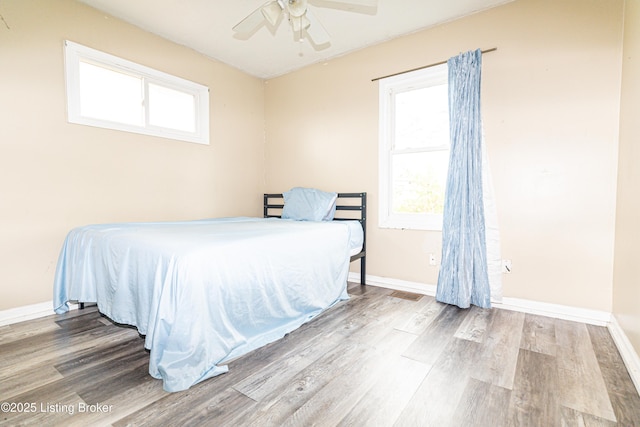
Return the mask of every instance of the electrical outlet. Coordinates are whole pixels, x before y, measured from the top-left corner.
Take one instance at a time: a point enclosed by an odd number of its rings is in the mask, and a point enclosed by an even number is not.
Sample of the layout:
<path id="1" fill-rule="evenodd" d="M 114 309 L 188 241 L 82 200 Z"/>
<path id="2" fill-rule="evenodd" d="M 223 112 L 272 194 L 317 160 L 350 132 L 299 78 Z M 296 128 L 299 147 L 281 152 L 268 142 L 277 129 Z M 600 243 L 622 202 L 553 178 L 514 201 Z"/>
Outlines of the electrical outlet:
<path id="1" fill-rule="evenodd" d="M 512 261 L 509 259 L 503 259 L 502 262 L 502 273 L 507 274 L 511 273 L 512 269 Z"/>
<path id="2" fill-rule="evenodd" d="M 438 265 L 437 264 L 437 262 L 435 254 L 431 253 L 429 255 L 429 265 L 434 266 Z"/>

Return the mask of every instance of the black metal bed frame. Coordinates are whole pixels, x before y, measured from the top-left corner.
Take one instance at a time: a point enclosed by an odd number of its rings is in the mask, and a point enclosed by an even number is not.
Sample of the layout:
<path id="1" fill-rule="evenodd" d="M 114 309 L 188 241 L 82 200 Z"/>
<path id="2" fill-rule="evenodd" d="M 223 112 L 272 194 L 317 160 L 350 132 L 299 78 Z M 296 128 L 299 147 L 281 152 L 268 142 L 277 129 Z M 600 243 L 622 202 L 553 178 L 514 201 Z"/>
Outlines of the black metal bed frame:
<path id="1" fill-rule="evenodd" d="M 366 191 L 359 193 L 338 193 L 336 204 L 336 217 L 333 219 L 337 221 L 352 220 L 357 220 L 361 223 L 364 234 L 364 237 L 361 251 L 351 257 L 350 262 L 360 259 L 360 284 L 365 286 L 366 268 Z M 264 193 L 264 217 L 280 218 L 284 203 L 283 193 Z M 342 211 L 354 212 L 355 214 L 350 216 Z M 282 201 L 279 203 L 274 203 L 274 199 Z"/>

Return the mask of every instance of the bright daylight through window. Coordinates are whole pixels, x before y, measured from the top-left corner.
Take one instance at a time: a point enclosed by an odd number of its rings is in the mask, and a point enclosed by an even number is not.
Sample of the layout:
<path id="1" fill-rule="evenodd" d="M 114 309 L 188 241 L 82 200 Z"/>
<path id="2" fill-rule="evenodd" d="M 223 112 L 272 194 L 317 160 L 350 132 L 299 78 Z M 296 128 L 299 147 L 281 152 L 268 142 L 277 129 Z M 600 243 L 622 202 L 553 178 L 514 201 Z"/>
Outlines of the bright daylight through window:
<path id="1" fill-rule="evenodd" d="M 379 167 L 380 185 L 380 226 L 387 228 L 400 228 L 434 230 L 441 230 L 450 143 L 449 136 L 447 64 L 433 67 L 380 80 L 380 163 Z"/>
<path id="2" fill-rule="evenodd" d="M 90 48 L 66 41 L 65 46 L 65 61 L 67 86 L 68 122 L 151 135 L 209 145 L 209 90 L 205 86 L 145 67 Z"/>

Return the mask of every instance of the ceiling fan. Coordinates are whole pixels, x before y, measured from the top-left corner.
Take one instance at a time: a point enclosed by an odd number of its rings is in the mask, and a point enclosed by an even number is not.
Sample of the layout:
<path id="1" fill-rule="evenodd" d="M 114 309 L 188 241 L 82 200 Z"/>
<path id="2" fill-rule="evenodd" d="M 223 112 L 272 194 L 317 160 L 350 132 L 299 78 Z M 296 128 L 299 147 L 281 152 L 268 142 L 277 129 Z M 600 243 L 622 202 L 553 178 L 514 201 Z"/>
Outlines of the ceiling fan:
<path id="1" fill-rule="evenodd" d="M 310 8 L 309 4 L 319 7 L 331 8 L 360 13 L 375 14 L 377 10 L 377 0 L 273 0 L 267 2 L 251 13 L 232 28 L 238 37 L 246 39 L 250 37 L 265 24 L 273 34 L 283 19 L 287 19 L 290 23 L 295 40 L 301 41 L 307 38 L 313 47 L 317 50 L 324 49 L 330 45 L 330 36 Z"/>

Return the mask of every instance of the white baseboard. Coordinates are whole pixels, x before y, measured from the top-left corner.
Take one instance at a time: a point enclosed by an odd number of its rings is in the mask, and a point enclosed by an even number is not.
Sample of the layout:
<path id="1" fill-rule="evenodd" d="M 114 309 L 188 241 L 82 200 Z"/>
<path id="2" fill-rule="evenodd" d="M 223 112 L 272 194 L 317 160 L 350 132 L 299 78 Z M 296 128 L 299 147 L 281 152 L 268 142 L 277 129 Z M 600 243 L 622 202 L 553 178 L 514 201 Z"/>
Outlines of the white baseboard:
<path id="1" fill-rule="evenodd" d="M 611 316 L 611 320 L 608 325 L 608 329 L 625 364 L 638 393 L 640 393 L 640 357 L 636 351 L 625 333 L 619 324 L 615 316 Z"/>
<path id="2" fill-rule="evenodd" d="M 436 290 L 436 286 L 427 284 L 382 277 L 367 275 L 366 278 L 366 284 L 369 285 L 408 292 L 410 292 L 424 295 L 435 296 Z M 360 279 L 359 273 L 355 273 L 349 272 L 349 280 L 353 282 L 359 283 Z"/>
<path id="3" fill-rule="evenodd" d="M 492 307 L 515 311 L 573 321 L 600 326 L 607 326 L 611 318 L 611 314 L 607 312 L 576 307 L 515 298 L 504 297 L 502 302 L 492 302 Z"/>
<path id="4" fill-rule="evenodd" d="M 541 302 L 515 298 L 504 297 L 501 301 L 492 301 L 492 306 L 497 308 L 534 314 L 591 324 L 601 326 L 607 326 L 611 317 L 610 313 L 601 311 Z M 413 282 L 383 277 L 366 275 L 366 284 L 376 286 L 397 290 L 435 296 L 436 292 L 436 285 Z M 353 273 L 349 272 L 349 281 L 359 282 L 359 273 Z"/>
<path id="5" fill-rule="evenodd" d="M 25 321 L 43 317 L 54 314 L 53 305 L 53 301 L 46 302 L 0 311 L 0 326 L 3 326 Z M 77 308 L 77 304 L 69 304 L 70 309 L 74 309 Z"/>

